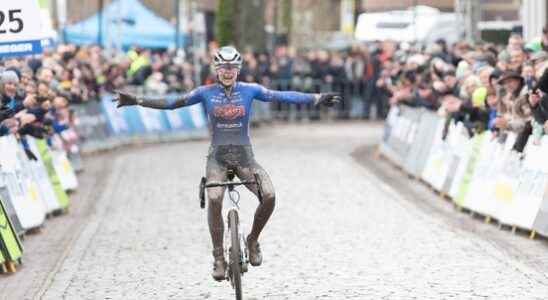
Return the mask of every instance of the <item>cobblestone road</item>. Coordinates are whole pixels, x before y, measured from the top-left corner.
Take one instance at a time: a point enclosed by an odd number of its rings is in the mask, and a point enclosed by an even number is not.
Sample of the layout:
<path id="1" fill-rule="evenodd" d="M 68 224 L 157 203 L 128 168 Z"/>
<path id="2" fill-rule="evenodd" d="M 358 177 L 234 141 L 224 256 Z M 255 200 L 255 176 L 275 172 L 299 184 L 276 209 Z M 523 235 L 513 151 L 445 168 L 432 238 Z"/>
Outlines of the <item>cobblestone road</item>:
<path id="1" fill-rule="evenodd" d="M 270 174 L 277 191 L 276 210 L 261 239 L 264 256 L 263 266 L 251 269 L 244 277 L 244 290 L 247 299 L 548 299 L 548 243 L 514 236 L 454 211 L 449 204 L 438 199 L 412 182 L 378 176 L 379 168 L 369 168 L 367 156 L 358 164 L 354 156 L 367 155 L 354 152 L 362 145 L 376 143 L 381 135 L 380 125 L 344 124 L 281 126 L 259 130 L 253 140 L 256 158 Z M 211 256 L 205 211 L 199 209 L 197 185 L 205 170 L 206 141 L 144 147 L 103 156 L 109 160 L 109 173 L 103 174 L 101 192 L 96 194 L 96 208 L 85 219 L 77 237 L 66 250 L 66 254 L 41 289 L 40 297 L 46 299 L 234 299 L 228 282 L 216 283 L 210 279 Z M 244 221 L 250 227 L 256 202 L 248 192 L 242 192 Z"/>

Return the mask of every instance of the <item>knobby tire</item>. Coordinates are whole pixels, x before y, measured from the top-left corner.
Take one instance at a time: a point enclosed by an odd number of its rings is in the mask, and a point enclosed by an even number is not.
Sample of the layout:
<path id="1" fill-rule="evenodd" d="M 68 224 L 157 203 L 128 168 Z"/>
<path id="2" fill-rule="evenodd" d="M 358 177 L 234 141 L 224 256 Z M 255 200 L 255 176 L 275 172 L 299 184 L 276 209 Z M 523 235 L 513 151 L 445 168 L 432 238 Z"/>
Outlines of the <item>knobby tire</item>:
<path id="1" fill-rule="evenodd" d="M 230 266 L 232 278 L 232 282 L 235 290 L 236 300 L 242 300 L 241 271 L 241 261 L 240 263 L 241 253 L 239 235 L 239 231 L 238 227 L 239 221 L 238 215 L 236 211 L 232 210 L 228 214 L 231 237 Z"/>

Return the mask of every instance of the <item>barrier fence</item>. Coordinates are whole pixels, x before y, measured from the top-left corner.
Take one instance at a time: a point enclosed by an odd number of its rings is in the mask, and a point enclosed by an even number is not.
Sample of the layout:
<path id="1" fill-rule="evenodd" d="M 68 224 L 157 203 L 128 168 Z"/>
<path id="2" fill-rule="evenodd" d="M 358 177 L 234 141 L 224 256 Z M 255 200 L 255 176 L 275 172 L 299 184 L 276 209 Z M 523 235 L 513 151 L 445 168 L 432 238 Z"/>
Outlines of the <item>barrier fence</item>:
<path id="1" fill-rule="evenodd" d="M 78 181 L 75 168 L 79 163 L 79 148 L 89 152 L 108 149 L 132 143 L 153 142 L 184 139 L 192 137 L 203 137 L 207 135 L 206 118 L 202 107 L 198 105 L 171 111 L 146 109 L 141 107 L 125 107 L 117 110 L 112 95 L 106 94 L 98 101 L 92 101 L 79 105 L 71 105 L 75 115 L 75 129 L 83 143 L 65 149 L 62 143 L 55 142 L 61 137 L 55 135 L 45 139 L 36 139 L 30 136 L 22 137 L 10 135 L 0 137 L 0 272 L 15 272 L 17 264 L 22 262 L 23 248 L 20 238 L 26 233 L 42 227 L 48 216 L 54 216 L 68 212 L 70 205 L 68 192 L 78 190 Z M 32 152 L 36 159 L 30 159 L 25 150 Z"/>
<path id="2" fill-rule="evenodd" d="M 476 135 L 470 138 L 462 123 L 447 123 L 445 118 L 440 117 L 430 111 L 402 106 L 393 106 L 390 110 L 385 124 L 383 139 L 379 146 L 380 153 L 413 177 L 421 179 L 437 191 L 451 198 L 454 203 L 473 212 L 486 216 L 487 220 L 496 219 L 500 224 L 531 231 L 532 238 L 537 233 L 548 236 L 548 161 L 544 157 L 548 150 L 548 136 L 544 136 L 538 145 L 530 138 L 522 155 L 511 149 L 517 137 L 510 132 L 503 143 L 488 131 Z"/>
<path id="3" fill-rule="evenodd" d="M 175 110 L 156 110 L 135 106 L 116 108 L 116 103 L 112 101 L 114 95 L 106 94 L 101 97 L 100 101 L 93 101 L 83 104 L 71 106 L 76 116 L 76 129 L 82 142 L 83 151 L 88 152 L 109 149 L 119 146 L 139 142 L 155 142 L 167 140 L 175 140 L 184 138 L 203 137 L 207 136 L 207 128 L 206 117 L 203 109 L 199 104 Z"/>
<path id="4" fill-rule="evenodd" d="M 290 120 L 307 119 L 344 118 L 342 119 L 368 117 L 373 110 L 378 118 L 383 118 L 386 110 L 386 99 L 378 94 L 378 91 L 374 84 L 376 80 L 362 81 L 343 81 L 339 78 L 335 78 L 332 82 L 304 77 L 295 76 L 291 79 L 285 80 L 281 79 L 274 80 L 263 83 L 270 89 L 285 91 L 288 90 L 310 93 L 337 92 L 343 96 L 342 101 L 334 107 L 330 109 L 323 109 L 309 105 L 296 105 L 280 103 L 273 103 L 270 107 L 272 118 Z"/>

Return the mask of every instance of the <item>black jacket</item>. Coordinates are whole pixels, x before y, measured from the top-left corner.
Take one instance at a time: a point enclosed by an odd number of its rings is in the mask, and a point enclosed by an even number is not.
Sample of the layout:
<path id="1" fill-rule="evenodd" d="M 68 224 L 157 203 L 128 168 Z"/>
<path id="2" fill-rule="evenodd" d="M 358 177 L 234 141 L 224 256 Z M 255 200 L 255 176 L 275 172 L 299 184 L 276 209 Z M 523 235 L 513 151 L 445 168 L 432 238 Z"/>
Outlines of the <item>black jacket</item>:
<path id="1" fill-rule="evenodd" d="M 534 118 L 536 122 L 542 125 L 543 124 L 548 120 L 548 94 L 542 97 L 539 102 L 536 106 L 532 107 L 532 113 Z"/>
<path id="2" fill-rule="evenodd" d="M 16 95 L 14 98 L 9 97 L 5 95 L 0 95 L 0 121 L 1 121 L 5 119 L 10 118 L 18 112 L 24 109 L 23 103 L 21 98 Z M 15 105 L 11 105 L 9 104 L 13 101 L 11 100 L 15 100 Z"/>

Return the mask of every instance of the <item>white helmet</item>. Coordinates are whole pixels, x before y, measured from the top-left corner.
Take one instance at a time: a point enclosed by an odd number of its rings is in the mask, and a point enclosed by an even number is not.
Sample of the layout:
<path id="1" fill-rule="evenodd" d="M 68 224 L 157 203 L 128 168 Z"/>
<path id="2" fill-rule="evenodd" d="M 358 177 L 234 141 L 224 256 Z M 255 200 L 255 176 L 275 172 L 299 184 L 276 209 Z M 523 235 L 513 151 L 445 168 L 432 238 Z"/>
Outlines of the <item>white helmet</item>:
<path id="1" fill-rule="evenodd" d="M 227 46 L 220 48 L 215 54 L 213 59 L 214 61 L 214 67 L 217 68 L 221 65 L 225 64 L 229 64 L 235 66 L 239 69 L 242 67 L 242 57 L 238 51 L 233 47 L 229 46 Z"/>

